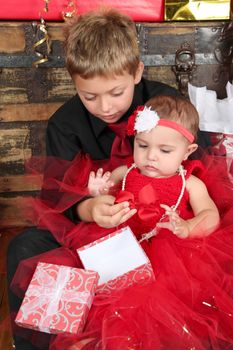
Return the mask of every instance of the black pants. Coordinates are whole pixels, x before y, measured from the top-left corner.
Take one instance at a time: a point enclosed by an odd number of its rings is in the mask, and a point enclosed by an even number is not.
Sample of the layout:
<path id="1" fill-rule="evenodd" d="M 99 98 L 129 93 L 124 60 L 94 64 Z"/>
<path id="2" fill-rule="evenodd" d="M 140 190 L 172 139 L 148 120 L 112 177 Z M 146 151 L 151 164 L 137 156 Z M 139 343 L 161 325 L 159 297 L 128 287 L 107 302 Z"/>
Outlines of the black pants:
<path id="1" fill-rule="evenodd" d="M 13 238 L 9 245 L 7 255 L 7 268 L 8 290 L 9 307 L 11 313 L 17 312 L 21 304 L 22 300 L 12 293 L 10 289 L 10 284 L 12 280 L 18 265 L 21 260 L 29 258 L 53 249 L 60 247 L 60 244 L 57 242 L 49 231 L 41 230 L 34 228 L 30 228 Z M 19 336 L 13 335 L 15 344 L 16 350 L 35 350 L 40 349 L 32 344 L 25 338 Z M 49 350 L 49 341 L 50 335 L 41 332 L 41 336 L 42 342 L 43 350 Z M 38 332 L 30 330 L 23 329 L 23 332 L 38 333 Z M 12 319 L 12 326 L 14 326 L 13 321 Z"/>

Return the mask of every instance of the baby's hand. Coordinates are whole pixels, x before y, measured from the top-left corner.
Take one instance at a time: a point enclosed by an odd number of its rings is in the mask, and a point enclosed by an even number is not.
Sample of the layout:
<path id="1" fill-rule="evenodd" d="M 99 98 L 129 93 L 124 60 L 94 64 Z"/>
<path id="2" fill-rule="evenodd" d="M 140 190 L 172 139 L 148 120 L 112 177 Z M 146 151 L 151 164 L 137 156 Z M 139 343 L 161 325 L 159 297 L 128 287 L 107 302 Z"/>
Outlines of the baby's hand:
<path id="1" fill-rule="evenodd" d="M 95 202 L 91 211 L 93 221 L 97 223 L 101 227 L 107 228 L 111 228 L 116 227 L 130 219 L 136 212 L 136 209 L 130 209 L 129 202 L 123 202 L 115 204 L 115 197 L 108 195 L 101 195 L 91 200 Z"/>
<path id="2" fill-rule="evenodd" d="M 102 194 L 107 194 L 109 190 L 114 184 L 113 182 L 109 180 L 111 175 L 111 172 L 106 172 L 104 173 L 102 168 L 99 168 L 96 173 L 93 171 L 90 172 L 88 183 L 88 188 L 90 195 L 94 197 L 98 196 Z"/>
<path id="3" fill-rule="evenodd" d="M 169 217 L 169 221 L 167 222 L 159 222 L 156 226 L 156 227 L 161 228 L 166 228 L 173 232 L 176 236 L 182 239 L 189 237 L 190 232 L 188 222 L 184 220 L 170 207 L 166 205 L 162 204 L 160 205 L 164 210 L 165 208 L 165 214 Z"/>

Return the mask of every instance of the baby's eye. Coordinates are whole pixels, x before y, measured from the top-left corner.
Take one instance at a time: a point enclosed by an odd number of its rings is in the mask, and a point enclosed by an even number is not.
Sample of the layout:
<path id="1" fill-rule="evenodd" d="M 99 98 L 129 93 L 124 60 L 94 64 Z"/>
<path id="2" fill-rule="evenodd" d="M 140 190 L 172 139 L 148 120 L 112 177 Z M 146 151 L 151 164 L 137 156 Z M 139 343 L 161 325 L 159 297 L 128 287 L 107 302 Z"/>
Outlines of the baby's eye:
<path id="1" fill-rule="evenodd" d="M 143 144 L 139 144 L 139 148 L 147 148 L 147 145 Z"/>
<path id="2" fill-rule="evenodd" d="M 164 153 L 168 154 L 171 153 L 171 150 L 163 149 L 161 149 L 161 152 Z"/>

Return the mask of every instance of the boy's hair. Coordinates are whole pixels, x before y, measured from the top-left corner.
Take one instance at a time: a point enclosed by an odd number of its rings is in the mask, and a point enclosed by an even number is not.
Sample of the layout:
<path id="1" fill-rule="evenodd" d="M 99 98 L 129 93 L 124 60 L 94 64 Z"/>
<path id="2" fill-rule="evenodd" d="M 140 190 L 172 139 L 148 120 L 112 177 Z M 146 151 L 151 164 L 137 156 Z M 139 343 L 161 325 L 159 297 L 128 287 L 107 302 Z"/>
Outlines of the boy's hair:
<path id="1" fill-rule="evenodd" d="M 190 101 L 181 96 L 172 96 L 160 95 L 151 98 L 146 104 L 146 106 L 150 107 L 157 112 L 161 119 L 166 119 L 177 122 L 183 126 L 193 134 L 196 140 L 199 124 L 199 116 L 197 111 Z"/>
<path id="2" fill-rule="evenodd" d="M 105 9 L 103 8 L 98 11 L 94 11 L 86 13 L 75 18 L 69 23 L 65 29 L 65 49 L 66 65 L 70 75 L 79 74 L 83 79 L 91 78 L 95 76 L 109 76 L 120 75 L 126 71 L 130 74 L 134 76 L 138 67 L 140 61 L 139 50 L 135 25 L 132 19 L 126 15 L 119 12 L 113 9 Z"/>

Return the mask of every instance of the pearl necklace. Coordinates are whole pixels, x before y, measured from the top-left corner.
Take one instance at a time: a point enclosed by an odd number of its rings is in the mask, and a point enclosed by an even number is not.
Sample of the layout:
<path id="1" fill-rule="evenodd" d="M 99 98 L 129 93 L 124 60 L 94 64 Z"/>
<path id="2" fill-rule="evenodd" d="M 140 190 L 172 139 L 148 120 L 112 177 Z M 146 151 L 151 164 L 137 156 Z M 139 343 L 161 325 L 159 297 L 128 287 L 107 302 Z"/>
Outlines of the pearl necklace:
<path id="1" fill-rule="evenodd" d="M 186 171 L 182 165 L 180 165 L 178 171 L 178 172 L 182 179 L 182 185 L 179 197 L 178 198 L 176 204 L 171 207 L 172 211 L 176 211 L 181 201 L 185 191 L 186 184 L 185 175 Z M 142 238 L 138 241 L 141 242 L 147 240 L 156 235 L 157 233 L 156 227 L 150 231 L 142 234 Z M 126 180 L 128 175 L 131 170 L 137 167 L 135 163 L 133 163 L 127 170 L 127 171 L 122 181 L 122 188 L 123 192 L 125 190 Z M 163 215 L 159 221 L 162 221 L 166 215 L 164 213 Z"/>

